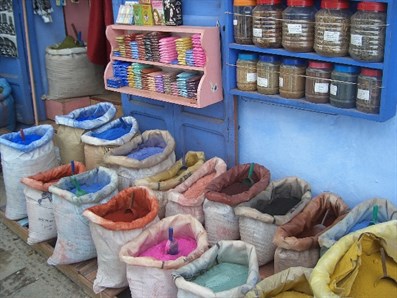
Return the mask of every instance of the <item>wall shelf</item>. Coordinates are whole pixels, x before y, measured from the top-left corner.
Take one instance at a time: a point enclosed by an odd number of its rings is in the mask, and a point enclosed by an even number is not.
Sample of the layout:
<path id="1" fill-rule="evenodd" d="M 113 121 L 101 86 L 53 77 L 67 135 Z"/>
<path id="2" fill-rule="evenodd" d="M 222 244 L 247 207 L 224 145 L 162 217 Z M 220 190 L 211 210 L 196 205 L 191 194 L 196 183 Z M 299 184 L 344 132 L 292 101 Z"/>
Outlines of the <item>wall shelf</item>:
<path id="1" fill-rule="evenodd" d="M 190 36 L 193 34 L 201 34 L 201 45 L 205 52 L 206 56 L 206 63 L 204 67 L 198 67 L 165 63 L 150 61 L 133 59 L 128 57 L 121 57 L 112 55 L 104 73 L 105 88 L 112 91 L 143 97 L 190 107 L 201 108 L 219 102 L 223 100 L 221 66 L 221 59 L 220 36 L 218 27 L 175 26 L 145 26 L 123 25 L 111 25 L 107 27 L 106 34 L 111 46 L 112 51 L 118 47 L 116 37 L 132 33 L 153 32 L 169 32 L 175 36 Z M 179 69 L 182 71 L 196 71 L 202 73 L 202 77 L 199 83 L 197 91 L 197 99 L 187 98 L 188 97 L 177 96 L 145 90 L 127 87 L 113 88 L 107 86 L 107 79 L 113 77 L 113 61 L 121 61 L 134 63 L 136 62 L 144 64 L 156 66 L 162 69 Z"/>

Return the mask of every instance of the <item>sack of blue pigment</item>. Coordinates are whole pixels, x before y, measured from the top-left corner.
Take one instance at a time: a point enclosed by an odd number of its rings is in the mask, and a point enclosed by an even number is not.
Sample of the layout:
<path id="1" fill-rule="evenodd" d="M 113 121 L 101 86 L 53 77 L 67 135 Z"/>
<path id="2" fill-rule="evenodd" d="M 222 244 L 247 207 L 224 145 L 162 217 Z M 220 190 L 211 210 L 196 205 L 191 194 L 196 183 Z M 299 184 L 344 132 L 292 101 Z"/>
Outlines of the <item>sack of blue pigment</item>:
<path id="1" fill-rule="evenodd" d="M 85 163 L 88 170 L 90 170 L 99 166 L 103 166 L 103 157 L 109 150 L 120 146 L 126 143 L 139 133 L 139 129 L 138 124 L 135 118 L 131 116 L 124 117 L 121 117 L 106 124 L 97 129 L 86 132 L 81 136 L 81 140 L 84 144 Z"/>
<path id="2" fill-rule="evenodd" d="M 0 136 L 0 150 L 3 173 L 7 202 L 5 215 L 8 219 L 15 220 L 21 219 L 27 217 L 27 209 L 25 196 L 23 192 L 24 186 L 20 183 L 21 178 L 35 174 L 52 168 L 58 165 L 53 142 L 54 128 L 50 125 L 38 125 L 40 126 L 31 127 L 18 132 L 6 134 Z"/>
<path id="3" fill-rule="evenodd" d="M 59 115 L 55 116 L 55 122 L 59 125 L 55 137 L 55 144 L 59 147 L 62 164 L 66 164 L 73 160 L 85 163 L 84 152 L 84 144 L 81 140 L 81 136 L 87 131 L 95 129 L 106 124 L 112 120 L 116 113 L 116 109 L 112 103 L 102 102 L 97 104 L 75 110 L 66 115 Z"/>
<path id="4" fill-rule="evenodd" d="M 57 183 L 49 187 L 49 191 L 53 194 L 53 206 L 57 231 L 57 241 L 52 256 L 47 260 L 48 264 L 53 265 L 69 264 L 84 261 L 96 257 L 96 251 L 89 227 L 89 221 L 82 214 L 84 210 L 93 206 L 108 202 L 117 192 L 118 179 L 116 173 L 112 170 L 102 167 L 73 176 L 63 178 Z"/>

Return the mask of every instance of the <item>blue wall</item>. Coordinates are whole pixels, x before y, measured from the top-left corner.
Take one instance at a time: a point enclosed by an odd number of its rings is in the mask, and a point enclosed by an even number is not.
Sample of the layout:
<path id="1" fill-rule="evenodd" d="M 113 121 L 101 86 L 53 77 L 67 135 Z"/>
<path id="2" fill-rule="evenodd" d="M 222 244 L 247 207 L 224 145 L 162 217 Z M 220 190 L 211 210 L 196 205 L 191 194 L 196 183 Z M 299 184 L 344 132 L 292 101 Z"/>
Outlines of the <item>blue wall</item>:
<path id="1" fill-rule="evenodd" d="M 369 198 L 380 197 L 388 199 L 397 205 L 397 116 L 382 123 L 347 117 L 323 114 L 282 107 L 240 98 L 238 103 L 239 139 L 239 163 L 256 162 L 268 167 L 272 175 L 272 180 L 279 179 L 289 176 L 297 176 L 306 180 L 312 186 L 313 196 L 325 191 L 331 191 L 340 195 L 347 204 L 351 207 Z"/>

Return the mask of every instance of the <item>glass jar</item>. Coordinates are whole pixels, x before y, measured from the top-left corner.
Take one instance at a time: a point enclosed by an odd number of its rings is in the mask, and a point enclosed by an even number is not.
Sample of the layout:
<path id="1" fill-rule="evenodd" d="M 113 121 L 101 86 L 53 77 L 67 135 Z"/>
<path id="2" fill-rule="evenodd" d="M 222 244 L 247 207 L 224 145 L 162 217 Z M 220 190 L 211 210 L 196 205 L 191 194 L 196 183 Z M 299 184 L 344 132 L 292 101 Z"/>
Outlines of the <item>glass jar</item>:
<path id="1" fill-rule="evenodd" d="M 306 70 L 305 97 L 306 100 L 315 103 L 329 103 L 329 88 L 332 69 L 332 64 L 330 63 L 324 62 L 310 61 L 308 66 Z"/>
<path id="2" fill-rule="evenodd" d="M 281 47 L 282 35 L 282 11 L 281 0 L 257 0 L 257 5 L 253 12 L 253 43 L 259 47 L 272 48 L 276 48 Z"/>
<path id="3" fill-rule="evenodd" d="M 262 94 L 271 95 L 278 94 L 279 90 L 279 83 L 280 61 L 280 57 L 273 55 L 260 55 L 257 65 L 257 91 Z"/>
<path id="4" fill-rule="evenodd" d="M 381 92 L 382 80 L 382 71 L 373 69 L 363 68 L 362 69 L 357 81 L 357 89 L 356 108 L 360 111 L 366 113 L 378 114 L 379 112 Z"/>
<path id="5" fill-rule="evenodd" d="M 280 67 L 279 88 L 280 97 L 296 99 L 301 98 L 305 95 L 305 78 L 306 64 L 304 60 L 292 58 L 284 58 Z"/>
<path id="6" fill-rule="evenodd" d="M 314 41 L 314 25 L 316 9 L 313 5 L 313 0 L 288 0 L 287 3 L 288 7 L 282 13 L 283 20 L 282 31 L 282 46 L 289 51 L 300 52 L 312 52 Z"/>
<path id="7" fill-rule="evenodd" d="M 349 53 L 352 58 L 360 61 L 377 62 L 383 61 L 385 41 L 386 21 L 386 4 L 375 2 L 360 2 L 357 7 L 358 11 L 351 17 L 351 33 L 350 37 Z"/>
<path id="8" fill-rule="evenodd" d="M 321 9 L 315 14 L 315 30 L 314 49 L 318 54 L 331 57 L 344 56 L 348 53 L 349 46 L 350 30 L 350 19 L 349 2 L 338 0 L 322 0 L 321 5 Z"/>
<path id="9" fill-rule="evenodd" d="M 243 44 L 252 44 L 253 23 L 252 12 L 256 5 L 256 0 L 234 0 L 233 7 L 233 20 L 234 38 L 236 43 Z"/>
<path id="10" fill-rule="evenodd" d="M 256 54 L 248 53 L 239 53 L 237 63 L 237 72 L 236 70 L 237 78 L 237 89 L 244 91 L 255 91 L 257 88 L 257 60 L 258 58 Z"/>
<path id="11" fill-rule="evenodd" d="M 336 64 L 331 74 L 330 97 L 330 104 L 336 107 L 343 108 L 353 108 L 356 106 L 357 84 L 357 79 L 359 71 L 359 68 L 355 66 L 348 66 Z"/>

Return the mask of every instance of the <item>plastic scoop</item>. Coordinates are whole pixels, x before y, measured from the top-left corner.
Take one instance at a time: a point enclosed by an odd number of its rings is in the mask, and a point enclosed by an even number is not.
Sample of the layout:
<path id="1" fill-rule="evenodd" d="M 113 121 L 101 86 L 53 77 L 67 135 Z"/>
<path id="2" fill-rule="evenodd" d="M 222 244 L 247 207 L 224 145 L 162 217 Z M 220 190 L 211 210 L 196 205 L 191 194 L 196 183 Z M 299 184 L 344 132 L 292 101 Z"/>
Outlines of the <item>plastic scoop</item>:
<path id="1" fill-rule="evenodd" d="M 121 123 L 123 128 L 126 128 L 127 126 L 126 122 L 124 121 L 122 117 L 119 118 L 119 119 Z"/>
<path id="2" fill-rule="evenodd" d="M 254 168 L 254 163 L 251 163 L 248 174 L 248 177 L 243 180 L 243 184 L 249 185 L 250 186 L 254 184 L 255 182 L 252 178 L 252 176 Z"/>
<path id="3" fill-rule="evenodd" d="M 375 281 L 374 286 L 376 287 L 380 281 L 385 280 L 389 280 L 397 284 L 397 281 L 392 277 L 388 275 L 387 270 L 386 262 L 386 258 L 385 254 L 384 249 L 383 247 L 380 247 L 381 259 L 383 275 Z"/>
<path id="4" fill-rule="evenodd" d="M 373 207 L 372 215 L 372 219 L 368 225 L 369 226 L 374 225 L 378 223 L 378 205 L 375 204 Z"/>
<path id="5" fill-rule="evenodd" d="M 20 129 L 20 135 L 23 142 L 25 142 L 26 139 L 25 136 L 23 129 Z"/>
<path id="6" fill-rule="evenodd" d="M 174 255 L 178 254 L 179 250 L 178 243 L 174 238 L 173 235 L 173 229 L 171 226 L 169 229 L 169 236 L 165 246 L 165 250 L 167 254 Z"/>
<path id="7" fill-rule="evenodd" d="M 323 218 L 320 224 L 315 225 L 313 228 L 313 234 L 316 235 L 324 230 L 327 227 L 324 224 L 327 217 L 329 213 L 329 209 L 327 209 L 326 213 L 325 213 Z"/>
<path id="8" fill-rule="evenodd" d="M 74 185 L 76 189 L 76 196 L 82 196 L 87 194 L 87 192 L 81 189 L 79 184 L 76 178 L 74 177 L 71 178 Z"/>

